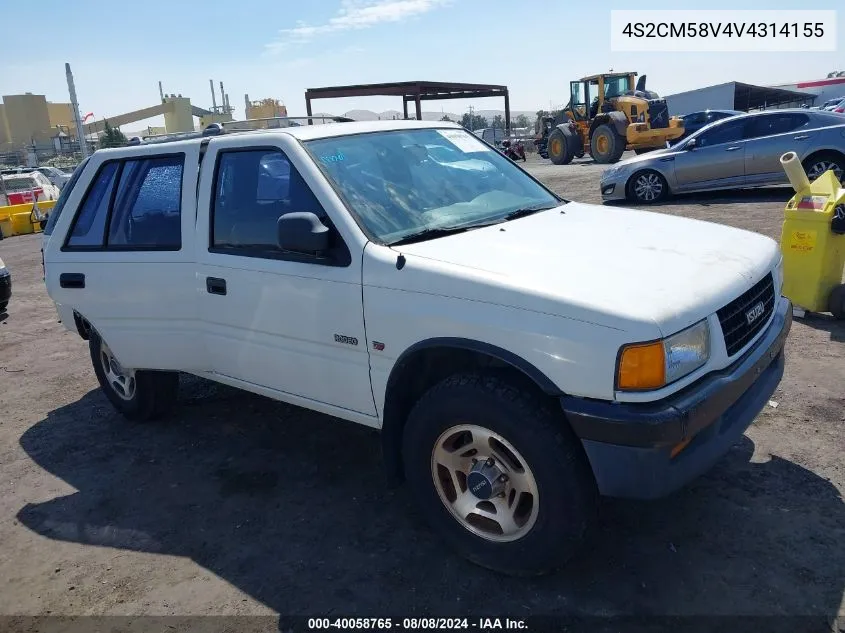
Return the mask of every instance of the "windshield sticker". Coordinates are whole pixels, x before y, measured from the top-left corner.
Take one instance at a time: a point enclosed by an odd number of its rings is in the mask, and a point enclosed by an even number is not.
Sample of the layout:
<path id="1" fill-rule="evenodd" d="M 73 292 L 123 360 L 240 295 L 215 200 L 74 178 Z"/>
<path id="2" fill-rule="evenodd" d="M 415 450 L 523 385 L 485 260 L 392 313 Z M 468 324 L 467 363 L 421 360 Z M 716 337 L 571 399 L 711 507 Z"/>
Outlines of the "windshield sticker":
<path id="1" fill-rule="evenodd" d="M 346 160 L 342 152 L 337 152 L 336 154 L 326 155 L 320 156 L 319 159 L 321 162 L 327 165 L 332 163 L 340 162 Z"/>
<path id="2" fill-rule="evenodd" d="M 484 144 L 473 135 L 463 130 L 453 129 L 438 129 L 437 132 L 463 152 L 468 153 L 472 153 L 486 151 L 492 151 L 491 148 Z"/>

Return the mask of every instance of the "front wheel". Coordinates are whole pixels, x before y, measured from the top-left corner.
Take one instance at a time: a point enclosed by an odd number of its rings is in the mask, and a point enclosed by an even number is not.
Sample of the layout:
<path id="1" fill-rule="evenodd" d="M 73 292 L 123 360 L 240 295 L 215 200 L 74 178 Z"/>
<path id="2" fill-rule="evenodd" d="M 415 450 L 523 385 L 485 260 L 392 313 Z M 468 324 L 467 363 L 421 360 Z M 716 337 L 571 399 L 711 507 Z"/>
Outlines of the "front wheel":
<path id="1" fill-rule="evenodd" d="M 559 567 L 578 550 L 594 518 L 597 504 L 597 488 L 581 446 L 564 419 L 544 403 L 541 396 L 520 388 L 495 375 L 469 374 L 452 376 L 431 389 L 413 408 L 404 431 L 403 456 L 407 481 L 425 518 L 452 548 L 476 564 L 512 575 L 538 575 Z"/>
<path id="2" fill-rule="evenodd" d="M 179 379 L 178 372 L 143 370 L 136 370 L 123 367 L 117 360 L 110 347 L 96 332 L 92 331 L 89 338 L 89 348 L 94 370 L 100 386 L 111 403 L 123 416 L 132 421 L 147 421 L 159 418 L 169 411 L 176 402 Z"/>
<path id="3" fill-rule="evenodd" d="M 668 193 L 668 185 L 664 177 L 656 171 L 651 170 L 647 170 L 635 174 L 630 180 L 628 184 L 628 197 L 633 200 L 645 204 L 649 204 L 657 202 L 665 198 Z"/>
<path id="4" fill-rule="evenodd" d="M 547 148 L 548 156 L 553 164 L 560 165 L 568 164 L 572 161 L 574 154 L 572 151 L 566 135 L 560 129 L 556 129 L 551 132 L 548 139 Z"/>

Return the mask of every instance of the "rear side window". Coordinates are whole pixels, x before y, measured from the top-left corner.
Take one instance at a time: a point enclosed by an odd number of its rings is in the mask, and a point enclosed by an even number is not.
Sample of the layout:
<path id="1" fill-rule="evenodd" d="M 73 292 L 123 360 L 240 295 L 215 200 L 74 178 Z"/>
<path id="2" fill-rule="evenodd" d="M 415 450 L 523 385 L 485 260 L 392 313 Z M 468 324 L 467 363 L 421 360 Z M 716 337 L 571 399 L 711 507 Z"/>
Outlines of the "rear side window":
<path id="1" fill-rule="evenodd" d="M 68 198 L 71 194 L 83 171 L 89 159 L 87 157 L 75 170 L 71 177 L 62 189 L 56 203 L 52 209 L 48 211 L 48 222 L 43 231 L 45 235 L 51 235 L 54 229 L 55 225 L 59 219 Z"/>
<path id="2" fill-rule="evenodd" d="M 181 192 L 183 161 L 181 156 L 167 156 L 149 159 L 125 161 L 123 167 L 110 225 L 107 245 L 157 249 L 165 248 L 178 250 L 181 246 Z"/>
<path id="3" fill-rule="evenodd" d="M 68 247 L 86 247 L 99 246 L 103 244 L 104 231 L 111 197 L 115 184 L 115 178 L 119 163 L 111 162 L 103 165 L 100 170 L 80 207 L 67 242 Z"/>
<path id="4" fill-rule="evenodd" d="M 65 248 L 120 250 L 181 250 L 181 199 L 184 153 L 163 156 L 135 158 L 111 161 L 103 165 L 83 199 Z"/>
<path id="5" fill-rule="evenodd" d="M 800 113 L 786 113 L 782 114 L 768 114 L 757 117 L 750 123 L 747 138 L 757 138 L 786 133 L 790 132 L 806 124 L 810 120 L 807 115 Z"/>

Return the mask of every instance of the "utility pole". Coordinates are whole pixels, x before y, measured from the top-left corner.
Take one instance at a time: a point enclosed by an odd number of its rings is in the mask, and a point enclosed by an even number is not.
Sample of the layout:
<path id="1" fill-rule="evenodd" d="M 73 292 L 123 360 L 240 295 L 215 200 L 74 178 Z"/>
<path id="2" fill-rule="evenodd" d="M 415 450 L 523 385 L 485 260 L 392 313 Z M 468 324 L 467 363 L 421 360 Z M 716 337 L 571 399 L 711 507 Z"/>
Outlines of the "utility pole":
<path id="1" fill-rule="evenodd" d="M 66 75 L 71 102 L 72 112 L 77 132 L 77 136 L 81 153 L 83 160 L 89 156 L 88 148 L 84 133 L 84 129 L 80 115 L 73 77 L 69 63 L 65 63 Z"/>
<path id="2" fill-rule="evenodd" d="M 474 115 L 474 108 L 471 104 L 469 107 L 469 128 L 471 132 L 473 127 L 474 127 L 474 123 L 473 119 Z"/>

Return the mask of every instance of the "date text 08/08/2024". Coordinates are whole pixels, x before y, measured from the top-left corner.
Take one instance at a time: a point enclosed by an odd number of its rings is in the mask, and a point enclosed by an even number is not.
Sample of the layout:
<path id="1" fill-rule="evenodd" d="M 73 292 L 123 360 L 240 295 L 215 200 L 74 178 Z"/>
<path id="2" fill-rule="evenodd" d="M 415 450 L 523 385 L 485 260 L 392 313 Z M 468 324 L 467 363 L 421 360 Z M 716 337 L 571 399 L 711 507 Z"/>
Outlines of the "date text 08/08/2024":
<path id="1" fill-rule="evenodd" d="M 524 620 L 507 618 L 485 618 L 480 618 L 334 618 L 309 618 L 307 625 L 309 630 L 329 630 L 336 629 L 359 630 L 442 630 L 446 629 L 488 631 L 501 630 L 526 630 L 527 626 Z"/>

